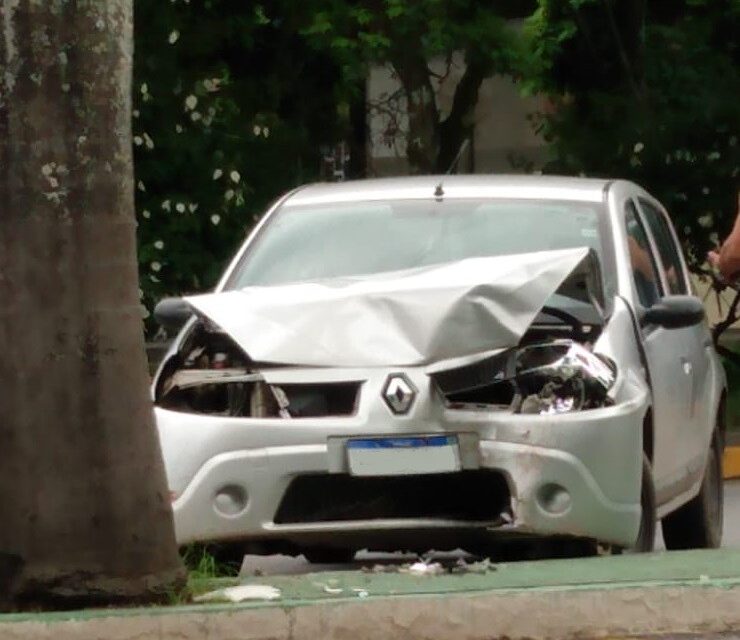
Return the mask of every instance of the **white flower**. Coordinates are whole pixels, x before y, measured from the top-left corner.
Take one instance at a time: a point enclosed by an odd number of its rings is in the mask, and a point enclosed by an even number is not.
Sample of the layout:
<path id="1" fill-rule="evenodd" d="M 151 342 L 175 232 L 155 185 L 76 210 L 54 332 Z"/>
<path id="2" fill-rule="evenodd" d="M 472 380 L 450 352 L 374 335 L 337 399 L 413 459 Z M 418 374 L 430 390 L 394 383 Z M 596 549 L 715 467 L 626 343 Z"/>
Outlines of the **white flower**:
<path id="1" fill-rule="evenodd" d="M 217 180 L 218 179 L 223 175 L 223 171 L 219 168 L 218 168 L 214 170 L 213 175 L 213 180 Z"/>
<path id="2" fill-rule="evenodd" d="M 158 283 L 161 281 L 155 275 L 151 274 L 149 276 L 150 281 L 154 283 Z"/>
<path id="3" fill-rule="evenodd" d="M 143 210 L 142 213 L 142 217 L 146 219 L 148 219 L 152 216 L 151 215 L 150 211 L 146 210 Z"/>
<path id="4" fill-rule="evenodd" d="M 185 101 L 185 105 L 186 109 L 192 111 L 197 106 L 198 100 L 196 96 L 191 94 L 186 97 Z"/>
<path id="5" fill-rule="evenodd" d="M 235 194 L 234 190 L 230 189 L 229 189 L 225 192 L 224 196 L 227 201 L 229 201 L 233 198 Z"/>
<path id="6" fill-rule="evenodd" d="M 151 137 L 146 133 L 144 133 L 143 136 L 145 144 L 148 149 L 154 149 L 154 143 Z"/>
<path id="7" fill-rule="evenodd" d="M 710 193 L 710 189 L 706 186 L 702 188 L 702 192 L 704 195 L 708 195 Z"/>
<path id="8" fill-rule="evenodd" d="M 162 202 L 161 208 L 166 211 L 171 211 L 171 204 L 170 200 L 166 200 Z"/>
<path id="9" fill-rule="evenodd" d="M 53 171 L 54 167 L 50 164 L 45 164 L 41 169 L 42 174 L 47 177 L 51 175 Z"/>
<path id="10" fill-rule="evenodd" d="M 189 211 L 192 213 L 193 213 L 198 209 L 199 205 L 196 203 L 190 203 L 188 206 Z"/>
<path id="11" fill-rule="evenodd" d="M 138 136 L 134 136 L 133 140 L 135 145 L 137 146 L 141 146 L 143 144 L 143 140 L 142 137 Z"/>
<path id="12" fill-rule="evenodd" d="M 48 181 L 51 187 L 52 188 L 56 188 L 60 185 L 58 181 L 55 177 L 51 176 L 49 178 L 48 176 Z"/>
<path id="13" fill-rule="evenodd" d="M 204 88 L 210 92 L 215 92 L 219 90 L 221 81 L 217 77 L 212 79 L 207 79 L 203 81 Z"/>
<path id="14" fill-rule="evenodd" d="M 210 218 L 211 221 L 213 225 L 218 225 L 220 221 L 220 216 L 217 214 L 213 214 Z"/>
<path id="15" fill-rule="evenodd" d="M 195 122 L 196 121 L 200 120 L 202 116 L 201 115 L 199 112 L 195 111 L 191 114 L 191 120 Z"/>
<path id="16" fill-rule="evenodd" d="M 255 136 L 259 136 L 261 132 L 261 127 L 258 125 L 254 125 L 253 130 L 253 132 Z"/>
<path id="17" fill-rule="evenodd" d="M 132 115 L 134 118 L 138 118 L 140 115 L 140 113 L 138 109 L 134 109 L 132 112 Z"/>
<path id="18" fill-rule="evenodd" d="M 270 132 L 269 127 L 265 126 L 262 131 L 264 138 L 268 138 Z"/>
<path id="19" fill-rule="evenodd" d="M 174 30 L 169 34 L 168 41 L 171 44 L 175 44 L 178 40 L 180 35 L 178 30 Z"/>
<path id="20" fill-rule="evenodd" d="M 144 293 L 142 289 L 140 287 L 138 291 L 139 293 L 139 297 L 140 299 L 144 297 Z"/>
<path id="21" fill-rule="evenodd" d="M 181 213 L 185 212 L 185 210 L 186 208 L 184 203 L 180 202 L 178 203 L 177 203 L 175 209 L 176 207 L 177 212 Z"/>
<path id="22" fill-rule="evenodd" d="M 144 183 L 140 180 L 139 180 L 137 184 L 137 187 L 140 191 L 145 192 L 146 190 Z"/>
<path id="23" fill-rule="evenodd" d="M 239 183 L 240 179 L 240 175 L 237 170 L 233 170 L 230 174 L 230 179 L 235 183 Z"/>
<path id="24" fill-rule="evenodd" d="M 175 127 L 176 132 L 178 133 L 182 133 L 183 131 L 183 127 L 179 124 L 178 123 Z"/>
<path id="25" fill-rule="evenodd" d="M 157 272 L 161 271 L 162 266 L 159 262 L 155 261 L 154 261 L 150 263 L 150 267 L 152 271 Z"/>
<path id="26" fill-rule="evenodd" d="M 142 95 L 147 95 L 148 93 L 148 87 L 147 83 L 142 83 L 140 90 Z"/>
<path id="27" fill-rule="evenodd" d="M 644 144 L 641 142 L 637 142 L 634 146 L 633 150 L 636 154 L 641 152 L 644 148 Z"/>
<path id="28" fill-rule="evenodd" d="M 154 242 L 153 245 L 156 249 L 161 250 L 164 248 L 164 243 L 162 240 L 158 240 Z"/>

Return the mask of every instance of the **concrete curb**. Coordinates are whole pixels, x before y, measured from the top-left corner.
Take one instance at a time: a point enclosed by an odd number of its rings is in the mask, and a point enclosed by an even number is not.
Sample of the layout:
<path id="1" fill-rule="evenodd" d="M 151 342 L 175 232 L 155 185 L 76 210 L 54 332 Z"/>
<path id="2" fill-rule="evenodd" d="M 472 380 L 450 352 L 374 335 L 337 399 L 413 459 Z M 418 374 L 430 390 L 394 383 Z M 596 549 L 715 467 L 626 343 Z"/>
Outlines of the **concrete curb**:
<path id="1" fill-rule="evenodd" d="M 492 640 L 496 638 L 533 639 L 634 635 L 724 632 L 740 627 L 740 588 L 704 587 L 640 587 L 611 590 L 563 590 L 557 589 L 434 596 L 354 599 L 302 606 L 233 605 L 228 607 L 157 609 L 124 612 L 85 618 L 0 623 L 0 636 L 5 640 L 98 640 L 102 638 L 113 640 L 185 640 L 207 638 L 231 640 L 384 640 L 391 638 L 410 640 Z"/>

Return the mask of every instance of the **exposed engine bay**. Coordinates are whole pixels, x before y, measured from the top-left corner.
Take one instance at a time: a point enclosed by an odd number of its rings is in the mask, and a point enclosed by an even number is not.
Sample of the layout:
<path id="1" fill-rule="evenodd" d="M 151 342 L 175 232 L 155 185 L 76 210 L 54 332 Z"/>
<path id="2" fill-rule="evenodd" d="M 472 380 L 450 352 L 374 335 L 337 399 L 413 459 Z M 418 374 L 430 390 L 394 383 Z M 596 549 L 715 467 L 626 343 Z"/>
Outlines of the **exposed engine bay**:
<path id="1" fill-rule="evenodd" d="M 608 358 L 593 353 L 591 340 L 577 341 L 598 336 L 601 327 L 577 325 L 533 325 L 517 347 L 470 365 L 433 373 L 432 378 L 448 408 L 464 410 L 502 410 L 528 414 L 553 414 L 592 409 L 614 404 L 608 393 L 616 378 L 616 367 Z M 306 383 L 277 385 L 267 383 L 260 371 L 269 365 L 257 365 L 225 334 L 205 321 L 197 321 L 179 351 L 165 364 L 156 389 L 156 404 L 172 410 L 237 417 L 274 418 L 337 416 L 353 415 L 356 408 L 361 382 Z"/>
<path id="2" fill-rule="evenodd" d="M 370 367 L 419 367 L 428 372 L 448 408 L 493 410 L 543 414 L 585 410 L 609 405 L 608 393 L 616 378 L 615 364 L 591 351 L 605 323 L 598 262 L 593 252 L 586 248 L 490 258 L 478 258 L 388 274 L 238 290 L 187 298 L 185 302 L 196 315 L 178 349 L 165 364 L 156 384 L 155 401 L 164 408 L 217 415 L 263 418 L 346 416 L 355 413 L 363 378 L 339 382 L 268 384 L 265 378 L 267 370 L 304 367 L 361 370 Z"/>
<path id="3" fill-rule="evenodd" d="M 273 418 L 340 416 L 352 415 L 355 411 L 360 382 L 275 385 L 267 384 L 259 370 L 228 336 L 204 322 L 197 322 L 178 353 L 167 361 L 159 378 L 155 399 L 158 405 L 171 410 L 236 417 Z"/>

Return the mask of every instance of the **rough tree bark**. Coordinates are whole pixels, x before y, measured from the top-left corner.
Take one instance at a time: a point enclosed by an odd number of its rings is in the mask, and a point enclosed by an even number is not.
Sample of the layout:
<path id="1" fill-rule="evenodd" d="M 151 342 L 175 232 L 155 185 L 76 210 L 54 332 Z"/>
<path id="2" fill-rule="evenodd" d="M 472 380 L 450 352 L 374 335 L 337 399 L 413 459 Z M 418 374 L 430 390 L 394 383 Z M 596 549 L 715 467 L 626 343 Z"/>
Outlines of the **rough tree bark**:
<path id="1" fill-rule="evenodd" d="M 137 284 L 130 121 L 130 94 L 132 51 L 132 0 L 0 0 L 0 597 L 11 590 L 17 601 L 59 605 L 139 601 L 161 598 L 181 584 L 183 574 L 174 539 L 171 510 L 149 396 Z"/>

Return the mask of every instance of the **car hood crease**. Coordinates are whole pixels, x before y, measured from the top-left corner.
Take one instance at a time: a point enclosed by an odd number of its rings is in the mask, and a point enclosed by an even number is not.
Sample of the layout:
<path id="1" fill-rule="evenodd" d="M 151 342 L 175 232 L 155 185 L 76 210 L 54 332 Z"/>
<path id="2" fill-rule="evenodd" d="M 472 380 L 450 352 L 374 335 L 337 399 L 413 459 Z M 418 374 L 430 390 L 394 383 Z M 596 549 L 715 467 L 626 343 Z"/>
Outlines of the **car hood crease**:
<path id="1" fill-rule="evenodd" d="M 599 270 L 593 254 L 587 247 L 494 257 L 481 257 L 393 272 L 282 285 L 255 287 L 185 298 L 195 311 L 221 328 L 256 362 L 301 366 L 363 367 L 428 366 L 453 361 L 457 364 L 472 362 L 495 351 L 516 346 L 549 298 L 575 273 L 594 275 Z"/>

